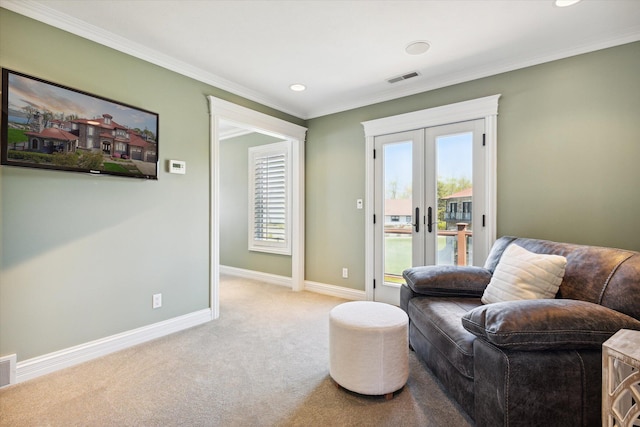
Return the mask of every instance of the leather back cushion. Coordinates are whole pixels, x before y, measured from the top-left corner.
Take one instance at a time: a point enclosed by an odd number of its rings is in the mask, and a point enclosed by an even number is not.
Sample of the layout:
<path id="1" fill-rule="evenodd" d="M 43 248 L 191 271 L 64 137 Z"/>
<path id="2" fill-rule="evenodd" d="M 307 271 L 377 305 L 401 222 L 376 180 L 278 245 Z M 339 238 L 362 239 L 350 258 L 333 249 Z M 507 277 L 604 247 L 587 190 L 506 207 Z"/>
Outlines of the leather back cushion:
<path id="1" fill-rule="evenodd" d="M 532 252 L 543 254 L 552 254 L 564 256 L 567 260 L 565 274 L 556 298 L 575 299 L 600 304 L 633 317 L 640 320 L 640 253 L 626 250 L 555 242 L 550 241 L 507 236 L 496 240 L 484 267 L 493 272 L 505 248 L 515 242 L 522 247 Z"/>

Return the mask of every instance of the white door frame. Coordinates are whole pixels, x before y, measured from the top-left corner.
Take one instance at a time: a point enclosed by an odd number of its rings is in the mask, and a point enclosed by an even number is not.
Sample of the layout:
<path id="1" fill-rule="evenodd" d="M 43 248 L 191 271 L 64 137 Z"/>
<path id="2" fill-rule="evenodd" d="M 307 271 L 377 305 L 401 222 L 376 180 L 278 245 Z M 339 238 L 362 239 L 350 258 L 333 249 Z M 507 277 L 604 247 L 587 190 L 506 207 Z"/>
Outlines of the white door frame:
<path id="1" fill-rule="evenodd" d="M 292 219 L 291 223 L 292 257 L 292 290 L 299 291 L 304 290 L 304 216 L 304 164 L 305 154 L 304 145 L 307 128 L 270 116 L 212 96 L 208 96 L 210 111 L 211 140 L 210 159 L 210 306 L 215 320 L 220 316 L 219 301 L 220 245 L 219 233 L 220 219 L 220 122 L 224 121 L 245 129 L 287 139 L 292 141 Z"/>
<path id="2" fill-rule="evenodd" d="M 374 244 L 374 226 L 373 222 L 374 208 L 374 161 L 373 154 L 375 137 L 383 135 L 477 119 L 485 119 L 486 149 L 487 196 L 485 201 L 487 220 L 485 225 L 488 238 L 485 244 L 487 254 L 496 237 L 496 175 L 497 153 L 497 126 L 498 100 L 501 94 L 486 97 L 408 113 L 362 122 L 364 128 L 366 149 L 365 154 L 365 262 L 365 296 L 367 300 L 373 300 L 374 294 L 373 284 L 375 259 Z"/>

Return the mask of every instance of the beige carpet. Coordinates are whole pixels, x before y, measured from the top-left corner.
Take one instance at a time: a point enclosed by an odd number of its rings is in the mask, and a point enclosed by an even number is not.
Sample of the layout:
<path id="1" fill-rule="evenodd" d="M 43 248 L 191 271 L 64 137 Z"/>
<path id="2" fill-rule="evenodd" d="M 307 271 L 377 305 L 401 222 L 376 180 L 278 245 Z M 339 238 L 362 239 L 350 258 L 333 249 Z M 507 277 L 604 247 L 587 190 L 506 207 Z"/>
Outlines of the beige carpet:
<path id="1" fill-rule="evenodd" d="M 472 425 L 411 352 L 408 385 L 391 400 L 354 394 L 337 388 L 328 376 L 328 312 L 342 299 L 306 292 L 294 292 L 282 287 L 225 276 L 221 284 L 221 318 L 215 321 L 42 377 L 0 390 L 0 426 L 395 426 L 467 426 Z"/>

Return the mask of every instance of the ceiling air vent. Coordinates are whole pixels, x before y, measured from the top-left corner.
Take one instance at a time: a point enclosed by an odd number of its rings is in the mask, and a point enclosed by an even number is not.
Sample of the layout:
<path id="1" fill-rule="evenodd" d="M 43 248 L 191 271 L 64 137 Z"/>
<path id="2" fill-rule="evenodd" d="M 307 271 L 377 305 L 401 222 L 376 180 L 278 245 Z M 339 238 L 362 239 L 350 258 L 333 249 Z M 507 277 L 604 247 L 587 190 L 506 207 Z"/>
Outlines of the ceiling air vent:
<path id="1" fill-rule="evenodd" d="M 408 73 L 395 77 L 388 79 L 388 83 L 392 84 L 412 78 L 417 77 L 421 74 L 420 73 L 416 71 Z"/>

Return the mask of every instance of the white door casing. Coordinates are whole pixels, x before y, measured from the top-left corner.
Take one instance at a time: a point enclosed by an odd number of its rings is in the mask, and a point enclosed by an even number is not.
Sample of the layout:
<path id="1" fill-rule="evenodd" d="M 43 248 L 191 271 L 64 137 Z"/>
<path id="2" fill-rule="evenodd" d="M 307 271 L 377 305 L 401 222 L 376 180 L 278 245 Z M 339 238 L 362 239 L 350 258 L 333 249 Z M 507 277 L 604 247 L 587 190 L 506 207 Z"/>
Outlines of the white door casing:
<path id="1" fill-rule="evenodd" d="M 365 292 L 367 300 L 373 300 L 374 296 L 375 258 L 375 233 L 373 220 L 374 212 L 375 173 L 373 152 L 375 144 L 375 137 L 417 129 L 426 128 L 479 119 L 484 119 L 485 127 L 484 131 L 486 149 L 484 153 L 485 174 L 484 178 L 486 191 L 481 202 L 485 207 L 486 220 L 484 226 L 485 239 L 481 242 L 474 242 L 480 253 L 487 254 L 496 237 L 496 178 L 497 132 L 498 94 L 482 98 L 369 121 L 362 122 L 365 132 L 366 155 L 365 162 L 365 191 L 366 195 L 365 212 Z"/>
<path id="2" fill-rule="evenodd" d="M 220 125 L 222 121 L 227 122 L 241 128 L 289 140 L 292 142 L 292 215 L 291 222 L 292 290 L 297 291 L 304 290 L 304 208 L 305 204 L 304 197 L 304 145 L 307 128 L 241 106 L 212 96 L 208 96 L 210 112 L 211 141 L 210 162 L 210 304 L 214 320 L 220 316 L 219 301 L 220 245 L 219 235 L 220 223 L 220 178 L 219 174 L 220 164 Z"/>
<path id="3" fill-rule="evenodd" d="M 467 121 L 375 137 L 374 192 L 374 235 L 375 274 L 374 301 L 400 305 L 401 271 L 412 266 L 433 265 L 456 265 L 461 261 L 466 265 L 481 265 L 487 257 L 481 244 L 476 251 L 473 242 L 484 242 L 486 228 L 481 226 L 484 213 L 484 176 L 484 119 Z M 472 233 L 473 239 L 466 241 L 463 259 L 457 259 L 458 237 L 452 236 L 451 219 L 439 218 L 440 197 L 449 196 L 438 192 L 440 179 L 444 185 L 452 180 L 469 179 L 473 190 L 465 199 L 469 201 L 468 210 L 473 211 L 473 217 L 459 217 L 457 213 L 457 203 L 452 203 L 456 208 L 455 221 L 467 223 L 467 231 Z M 446 245 L 440 248 L 442 241 Z"/>

